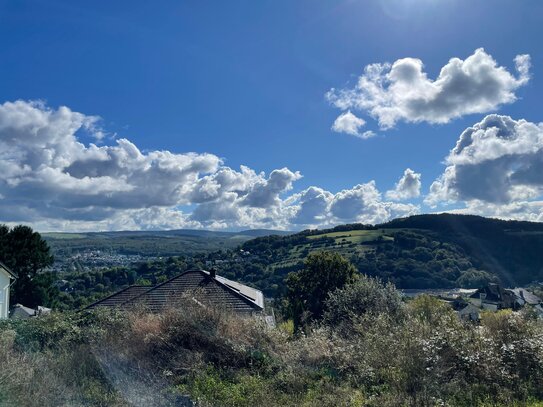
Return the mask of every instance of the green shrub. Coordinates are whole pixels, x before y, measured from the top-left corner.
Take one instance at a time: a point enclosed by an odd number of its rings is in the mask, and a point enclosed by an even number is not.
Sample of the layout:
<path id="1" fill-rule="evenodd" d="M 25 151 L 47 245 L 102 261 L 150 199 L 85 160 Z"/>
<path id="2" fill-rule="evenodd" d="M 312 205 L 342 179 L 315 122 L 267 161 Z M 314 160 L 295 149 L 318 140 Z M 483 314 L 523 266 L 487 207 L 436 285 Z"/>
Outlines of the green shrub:
<path id="1" fill-rule="evenodd" d="M 392 284 L 383 284 L 380 280 L 362 275 L 354 282 L 329 294 L 325 304 L 325 309 L 323 323 L 341 331 L 346 334 L 358 320 L 365 319 L 367 323 L 371 323 L 371 319 L 381 315 L 386 315 L 391 319 L 399 321 L 405 316 L 404 305 L 399 293 Z"/>
<path id="2" fill-rule="evenodd" d="M 403 304 L 394 288 L 371 278 L 362 277 L 358 281 L 332 293 L 328 299 L 323 321 L 310 327 L 305 334 L 292 335 L 292 325 L 273 330 L 254 318 L 243 318 L 189 301 L 162 313 L 96 311 L 91 313 L 54 313 L 46 317 L 21 321 L 2 321 L 0 327 L 0 406 L 115 406 L 141 405 L 158 406 L 175 405 L 178 394 L 189 394 L 200 406 L 319 406 L 539 406 L 543 398 L 543 322 L 527 312 L 503 312 L 484 314 L 480 326 L 461 322 L 449 306 L 438 300 L 424 296 Z"/>

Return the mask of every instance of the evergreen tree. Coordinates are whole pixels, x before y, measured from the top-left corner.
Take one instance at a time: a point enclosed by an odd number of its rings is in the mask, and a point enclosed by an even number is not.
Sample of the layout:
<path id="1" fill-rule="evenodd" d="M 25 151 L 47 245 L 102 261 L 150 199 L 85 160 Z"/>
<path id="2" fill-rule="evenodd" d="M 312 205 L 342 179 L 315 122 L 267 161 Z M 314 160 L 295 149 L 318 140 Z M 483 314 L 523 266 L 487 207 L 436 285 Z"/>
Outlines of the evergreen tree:
<path id="1" fill-rule="evenodd" d="M 26 306 L 33 307 L 40 305 L 52 306 L 59 291 L 52 286 L 55 277 L 51 273 L 43 270 L 53 264 L 54 260 L 47 243 L 38 232 L 34 232 L 29 226 L 19 225 L 11 229 L 4 225 L 0 225 L 0 260 L 19 276 L 12 287 L 12 304 L 20 303 Z"/>

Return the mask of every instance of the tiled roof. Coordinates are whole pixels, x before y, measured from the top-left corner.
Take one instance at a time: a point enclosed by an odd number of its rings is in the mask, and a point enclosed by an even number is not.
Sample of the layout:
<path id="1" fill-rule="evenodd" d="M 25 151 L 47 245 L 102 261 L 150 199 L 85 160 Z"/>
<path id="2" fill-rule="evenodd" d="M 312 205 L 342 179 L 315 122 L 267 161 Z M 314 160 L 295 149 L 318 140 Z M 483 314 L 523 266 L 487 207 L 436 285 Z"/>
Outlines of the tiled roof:
<path id="1" fill-rule="evenodd" d="M 10 314 L 14 315 L 19 313 L 21 314 L 25 314 L 28 316 L 35 316 L 36 314 L 36 310 L 28 307 L 26 307 L 20 304 L 17 304 L 12 307 Z"/>
<path id="2" fill-rule="evenodd" d="M 258 291 L 237 283 L 237 288 L 233 288 L 235 283 L 221 277 L 212 277 L 208 272 L 201 270 L 190 270 L 179 275 L 149 290 L 124 304 L 123 307 L 140 305 L 152 311 L 158 311 L 167 307 L 175 307 L 185 299 L 187 295 L 191 295 L 195 300 L 205 301 L 211 304 L 215 304 L 228 310 L 243 313 L 263 310 L 262 292 Z M 260 294 L 253 298 L 247 295 L 251 290 Z M 245 288 L 242 293 L 241 286 Z"/>
<path id="3" fill-rule="evenodd" d="M 241 313 L 258 312 L 264 310 L 264 301 L 262 292 L 255 289 L 219 276 L 212 276 L 209 272 L 202 270 L 189 270 L 163 283 L 151 288 L 143 286 L 132 286 L 93 304 L 86 308 L 92 308 L 102 306 L 120 306 L 126 309 L 140 306 L 154 312 L 169 307 L 174 307 L 181 303 L 188 296 L 197 301 L 219 306 L 224 309 Z"/>
<path id="4" fill-rule="evenodd" d="M 128 301 L 149 290 L 151 287 L 147 286 L 137 285 L 132 285 L 90 305 L 86 308 L 89 309 L 99 307 L 106 307 L 119 306 Z"/>
<path id="5" fill-rule="evenodd" d="M 541 299 L 539 297 L 523 288 L 515 288 L 510 290 L 511 291 L 519 298 L 531 305 L 535 305 L 541 303 Z"/>
<path id="6" fill-rule="evenodd" d="M 469 297 L 472 298 L 480 298 L 480 294 L 486 294 L 485 302 L 496 302 L 496 303 L 504 301 L 507 297 L 511 295 L 498 284 L 494 283 L 489 283 L 484 287 L 478 290 Z"/>

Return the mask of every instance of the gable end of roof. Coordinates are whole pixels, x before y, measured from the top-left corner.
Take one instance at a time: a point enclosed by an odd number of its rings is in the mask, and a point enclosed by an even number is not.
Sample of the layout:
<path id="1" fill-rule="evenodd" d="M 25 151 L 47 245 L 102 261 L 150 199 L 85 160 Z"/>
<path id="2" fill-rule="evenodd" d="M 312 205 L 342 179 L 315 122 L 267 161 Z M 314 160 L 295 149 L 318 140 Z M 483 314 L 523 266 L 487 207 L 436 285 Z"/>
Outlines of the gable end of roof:
<path id="1" fill-rule="evenodd" d="M 18 277 L 15 273 L 8 268 L 5 264 L 0 261 L 0 269 L 2 269 L 11 277 L 9 278 L 15 279 Z"/>

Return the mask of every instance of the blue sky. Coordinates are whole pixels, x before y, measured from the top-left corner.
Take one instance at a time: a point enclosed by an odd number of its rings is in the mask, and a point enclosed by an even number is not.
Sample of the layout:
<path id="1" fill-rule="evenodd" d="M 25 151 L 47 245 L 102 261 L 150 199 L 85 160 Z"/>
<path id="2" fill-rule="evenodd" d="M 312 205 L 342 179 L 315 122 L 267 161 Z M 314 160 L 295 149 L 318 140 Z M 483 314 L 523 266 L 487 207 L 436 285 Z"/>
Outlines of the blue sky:
<path id="1" fill-rule="evenodd" d="M 505 166 L 507 192 L 473 195 L 474 185 L 463 187 L 460 178 L 446 179 L 439 195 L 428 201 L 431 184 L 445 172 L 444 161 L 464 130 L 480 122 L 483 132 L 496 126 L 481 122 L 490 113 L 510 117 L 517 129 L 503 137 L 511 146 L 529 131 L 535 141 L 540 136 L 543 53 L 541 49 L 543 2 L 420 0 L 344 1 L 139 1 L 93 2 L 0 0 L 0 100 L 7 112 L 0 113 L 0 141 L 4 161 L 30 170 L 24 175 L 5 168 L 0 190 L 5 209 L 0 212 L 0 221 L 30 223 L 41 229 L 90 230 L 133 228 L 205 227 L 212 228 L 270 227 L 295 229 L 357 221 L 376 222 L 407 214 L 455 209 L 492 216 L 542 220 L 540 179 L 521 182 L 510 174 L 533 157 L 532 173 L 537 170 L 541 151 L 536 149 L 528 159 L 515 149 L 516 159 Z M 392 126 L 383 126 L 376 112 L 359 100 L 339 109 L 327 95 L 331 88 L 352 90 L 368 64 L 393 62 L 406 58 L 421 59 L 427 78 L 433 82 L 451 58 L 468 59 L 479 47 L 517 82 L 502 85 L 508 95 L 483 102 L 462 100 L 457 114 L 441 116 L 441 124 L 429 115 L 434 111 L 399 113 Z M 19 134 L 33 126 L 48 134 L 60 132 L 72 142 L 95 143 L 103 149 L 127 138 L 153 166 L 164 167 L 150 155 L 161 150 L 182 156 L 175 166 L 186 165 L 186 152 L 210 153 L 221 162 L 207 162 L 202 170 L 180 174 L 117 172 L 97 175 L 84 151 L 67 158 L 54 144 L 34 139 L 25 142 L 17 141 Z M 236 181 L 243 184 L 206 198 L 196 197 L 194 190 L 178 192 L 225 167 L 240 174 L 240 164 L 249 167 L 255 174 Z M 44 167 L 44 161 L 15 162 L 39 147 L 62 153 L 66 163 L 51 167 L 60 178 L 38 193 L 33 185 L 45 185 L 37 175 Z M 367 139 L 331 130 L 337 116 L 348 111 L 366 122 L 359 132 L 371 131 L 377 135 Z M 124 191 L 124 197 L 106 201 L 60 177 L 74 174 L 82 183 L 95 180 L 105 189 L 98 194 L 109 197 Z M 407 168 L 420 175 L 400 200 L 386 198 Z M 64 105 L 81 128 L 74 132 L 47 122 Z M 306 216 L 302 212 L 309 187 L 319 188 L 319 201 L 310 201 L 321 209 Z M 163 183 L 165 187 L 154 190 L 152 199 L 141 190 L 129 197 L 135 182 Z M 468 172 L 482 176 L 479 164 L 493 167 L 483 178 L 500 177 L 484 153 Z M 515 67 L 516 55 L 530 55 L 531 65 L 524 81 Z M 12 123 L 15 111 L 41 122 L 18 127 Z M 98 118 L 89 126 L 72 115 L 76 112 Z M 522 131 L 521 118 L 534 126 Z M 119 152 L 100 150 L 111 159 Z M 289 172 L 278 172 L 273 180 L 269 173 L 286 168 Z M 341 201 L 350 207 L 332 208 Z M 4 104 L 21 102 L 10 110 Z M 375 181 L 373 187 L 355 188 Z M 157 199 L 156 194 L 168 195 L 168 199 Z M 76 164 L 77 158 L 89 165 Z"/>

